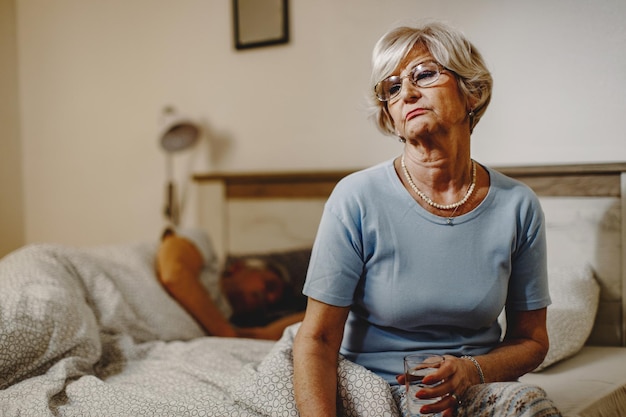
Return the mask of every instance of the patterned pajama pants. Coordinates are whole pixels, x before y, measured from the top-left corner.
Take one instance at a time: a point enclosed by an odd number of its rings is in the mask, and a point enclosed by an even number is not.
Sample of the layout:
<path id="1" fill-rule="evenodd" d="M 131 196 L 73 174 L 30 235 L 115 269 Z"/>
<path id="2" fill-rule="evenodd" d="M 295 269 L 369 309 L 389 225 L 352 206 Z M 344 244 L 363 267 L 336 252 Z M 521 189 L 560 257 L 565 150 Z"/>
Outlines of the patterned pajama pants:
<path id="1" fill-rule="evenodd" d="M 518 382 L 501 382 L 476 385 L 469 389 L 461 400 L 462 404 L 457 408 L 456 417 L 561 417 L 560 413 L 551 400 L 547 398 L 545 391 L 539 387 Z M 410 417 L 407 408 L 404 386 L 391 386 L 393 396 L 403 417 Z"/>

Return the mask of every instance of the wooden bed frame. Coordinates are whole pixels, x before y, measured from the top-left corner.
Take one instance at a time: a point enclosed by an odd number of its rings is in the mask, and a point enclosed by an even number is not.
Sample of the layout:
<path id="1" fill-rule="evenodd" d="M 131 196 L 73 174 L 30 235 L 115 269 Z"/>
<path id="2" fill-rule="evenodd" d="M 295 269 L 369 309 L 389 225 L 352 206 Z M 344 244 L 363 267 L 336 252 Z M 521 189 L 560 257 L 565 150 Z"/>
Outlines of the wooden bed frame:
<path id="1" fill-rule="evenodd" d="M 626 163 L 604 163 L 597 164 L 538 166 L 496 167 L 500 172 L 527 183 L 540 196 L 546 215 L 548 230 L 549 258 L 556 262 L 588 262 L 593 267 L 601 286 L 601 300 L 593 331 L 587 344 L 607 346 L 626 346 L 626 266 L 622 264 L 626 256 L 626 173 Z M 222 259 L 229 253 L 253 253 L 277 251 L 308 247 L 312 245 L 324 203 L 337 181 L 355 170 L 341 171 L 225 174 L 198 174 L 194 176 L 198 201 L 198 225 L 207 231 L 212 238 L 217 252 Z"/>

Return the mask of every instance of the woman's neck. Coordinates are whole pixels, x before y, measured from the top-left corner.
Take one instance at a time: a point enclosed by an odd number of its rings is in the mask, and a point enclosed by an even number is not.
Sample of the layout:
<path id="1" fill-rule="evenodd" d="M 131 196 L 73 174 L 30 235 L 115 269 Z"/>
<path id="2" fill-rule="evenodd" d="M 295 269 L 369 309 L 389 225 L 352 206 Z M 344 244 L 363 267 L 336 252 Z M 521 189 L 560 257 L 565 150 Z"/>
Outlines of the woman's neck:
<path id="1" fill-rule="evenodd" d="M 471 179 L 471 159 L 469 150 L 463 151 L 456 149 L 452 151 L 439 149 L 429 149 L 423 146 L 413 146 L 407 142 L 404 152 L 405 165 L 415 184 L 435 193 L 455 193 L 462 189 L 466 189 Z"/>

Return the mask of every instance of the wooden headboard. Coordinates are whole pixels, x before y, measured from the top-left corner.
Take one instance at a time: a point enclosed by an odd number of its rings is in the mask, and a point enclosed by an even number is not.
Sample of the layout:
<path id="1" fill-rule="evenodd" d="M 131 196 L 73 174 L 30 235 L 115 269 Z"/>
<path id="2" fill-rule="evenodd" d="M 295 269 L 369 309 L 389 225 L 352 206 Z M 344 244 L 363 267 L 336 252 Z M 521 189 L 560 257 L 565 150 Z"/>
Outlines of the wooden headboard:
<path id="1" fill-rule="evenodd" d="M 610 345 L 626 345 L 626 266 L 622 264 L 626 256 L 626 185 L 626 162 L 601 164 L 495 167 L 501 172 L 526 183 L 540 196 L 547 221 L 549 264 L 590 263 L 601 286 L 601 300 L 593 331 L 587 344 Z M 213 240 L 217 253 L 223 259 L 227 253 L 255 253 L 304 248 L 312 245 L 325 201 L 337 181 L 355 170 L 339 171 L 221 174 L 196 174 L 193 179 L 197 187 L 198 207 L 198 225 L 207 231 Z"/>

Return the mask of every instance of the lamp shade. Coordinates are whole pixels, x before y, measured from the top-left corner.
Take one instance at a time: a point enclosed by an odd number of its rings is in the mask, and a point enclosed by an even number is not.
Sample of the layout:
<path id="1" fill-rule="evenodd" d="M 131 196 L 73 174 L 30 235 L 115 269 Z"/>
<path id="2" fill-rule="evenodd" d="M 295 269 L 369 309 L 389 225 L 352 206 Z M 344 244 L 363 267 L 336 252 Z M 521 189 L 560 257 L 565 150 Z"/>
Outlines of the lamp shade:
<path id="1" fill-rule="evenodd" d="M 158 137 L 161 148 L 166 152 L 166 166 L 167 184 L 165 214 L 169 222 L 178 226 L 180 205 L 178 199 L 173 172 L 173 153 L 179 151 L 192 147 L 197 142 L 200 135 L 200 128 L 190 120 L 178 115 L 170 108 L 166 108 L 164 112 L 164 118 Z"/>
<path id="2" fill-rule="evenodd" d="M 160 133 L 160 144 L 163 149 L 168 152 L 176 152 L 190 147 L 194 145 L 198 139 L 200 132 L 198 126 L 189 120 L 178 116 L 171 116 Z"/>

